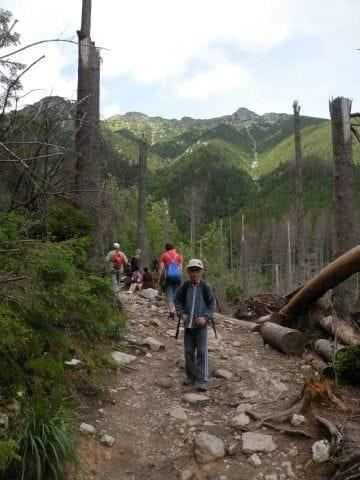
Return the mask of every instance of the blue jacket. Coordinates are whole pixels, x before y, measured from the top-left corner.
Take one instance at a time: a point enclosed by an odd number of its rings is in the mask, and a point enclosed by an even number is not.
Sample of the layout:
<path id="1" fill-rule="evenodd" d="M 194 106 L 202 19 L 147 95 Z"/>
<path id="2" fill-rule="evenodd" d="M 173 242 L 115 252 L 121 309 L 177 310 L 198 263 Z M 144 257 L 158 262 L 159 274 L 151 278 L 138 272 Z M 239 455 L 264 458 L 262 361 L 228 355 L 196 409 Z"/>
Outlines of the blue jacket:
<path id="1" fill-rule="evenodd" d="M 183 290 L 186 283 L 181 287 L 178 290 L 175 297 L 175 307 L 177 315 L 186 314 L 188 319 L 184 323 L 184 328 L 201 328 L 195 323 L 197 318 L 201 317 L 205 317 L 209 322 L 213 316 L 215 308 L 215 297 L 211 286 L 204 282 L 208 292 L 208 305 L 203 296 L 203 292 L 200 284 L 193 284 L 189 282 L 189 285 L 186 294 L 186 298 L 183 302 Z"/>

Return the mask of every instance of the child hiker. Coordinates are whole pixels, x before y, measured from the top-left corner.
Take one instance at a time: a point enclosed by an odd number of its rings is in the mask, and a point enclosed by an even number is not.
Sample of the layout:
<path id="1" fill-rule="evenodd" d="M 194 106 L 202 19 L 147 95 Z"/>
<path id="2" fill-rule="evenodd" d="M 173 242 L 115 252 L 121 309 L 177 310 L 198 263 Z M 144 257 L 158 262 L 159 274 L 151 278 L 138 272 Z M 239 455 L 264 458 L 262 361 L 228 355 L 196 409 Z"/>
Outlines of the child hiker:
<path id="1" fill-rule="evenodd" d="M 178 290 L 175 297 L 175 302 L 176 314 L 180 317 L 184 324 L 184 341 L 186 378 L 183 385 L 197 385 L 197 391 L 204 391 L 208 390 L 206 384 L 208 380 L 208 324 L 213 317 L 215 305 L 215 297 L 211 286 L 202 280 L 204 267 L 202 261 L 197 259 L 192 259 L 187 266 L 187 271 L 189 278 Z"/>

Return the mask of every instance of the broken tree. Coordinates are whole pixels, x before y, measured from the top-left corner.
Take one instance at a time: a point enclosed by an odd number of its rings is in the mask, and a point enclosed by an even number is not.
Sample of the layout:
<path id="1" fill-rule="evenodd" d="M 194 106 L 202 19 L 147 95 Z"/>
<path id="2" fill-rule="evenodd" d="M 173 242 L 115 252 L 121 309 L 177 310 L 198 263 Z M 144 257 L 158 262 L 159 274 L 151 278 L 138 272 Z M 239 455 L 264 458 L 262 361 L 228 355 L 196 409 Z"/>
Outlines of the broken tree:
<path id="1" fill-rule="evenodd" d="M 348 98 L 338 97 L 329 102 L 332 131 L 333 155 L 334 183 L 334 202 L 335 258 L 343 254 L 355 245 L 354 215 L 353 200 L 354 170 L 352 160 L 352 145 L 350 120 L 351 102 Z M 334 307 L 338 315 L 344 319 L 348 320 L 350 316 L 349 311 L 354 299 L 355 284 L 353 279 L 349 279 L 340 283 L 333 291 L 333 299 Z"/>
<path id="2" fill-rule="evenodd" d="M 75 149 L 76 153 L 75 170 L 75 202 L 89 214 L 94 223 L 93 238 L 94 242 L 93 257 L 100 258 L 101 246 L 100 210 L 101 198 L 100 191 L 101 171 L 100 148 L 100 112 L 99 108 L 100 74 L 100 54 L 90 36 L 91 20 L 91 0 L 83 0 L 81 30 L 77 32 L 78 36 L 78 82 L 76 116 L 76 126 Z"/>
<path id="3" fill-rule="evenodd" d="M 137 226 L 137 246 L 141 251 L 141 257 L 144 263 L 147 264 L 148 259 L 146 231 L 146 220 L 147 198 L 147 159 L 148 147 L 147 142 L 142 138 L 139 143 L 139 172 L 138 195 L 138 203 Z"/>

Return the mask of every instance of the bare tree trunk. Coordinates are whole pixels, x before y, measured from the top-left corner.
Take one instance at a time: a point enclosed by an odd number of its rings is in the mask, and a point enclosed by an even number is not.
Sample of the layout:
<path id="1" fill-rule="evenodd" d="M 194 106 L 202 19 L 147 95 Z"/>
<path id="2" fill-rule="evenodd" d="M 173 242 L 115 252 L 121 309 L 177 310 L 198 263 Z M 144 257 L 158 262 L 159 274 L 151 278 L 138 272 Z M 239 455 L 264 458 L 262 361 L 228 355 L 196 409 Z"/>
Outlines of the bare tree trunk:
<path id="1" fill-rule="evenodd" d="M 300 112 L 300 107 L 295 100 L 293 104 L 294 118 L 294 130 L 295 152 L 295 174 L 296 196 L 297 220 L 297 230 L 296 253 L 296 266 L 297 270 L 296 274 L 297 284 L 300 285 L 304 284 L 306 277 L 305 254 L 306 256 L 305 243 L 305 217 L 303 199 L 303 163 L 301 143 Z"/>
<path id="2" fill-rule="evenodd" d="M 334 179 L 334 217 L 335 237 L 334 254 L 335 258 L 343 254 L 352 248 L 355 244 L 353 197 L 354 173 L 352 158 L 352 147 L 350 121 L 351 101 L 343 97 L 338 97 L 329 103 L 332 128 Z M 346 281 L 338 285 L 333 291 L 333 300 L 335 309 L 338 315 L 344 319 L 349 320 L 349 310 L 354 298 L 354 292 L 356 288 L 355 279 L 351 278 Z"/>
<path id="3" fill-rule="evenodd" d="M 292 260 L 291 239 L 291 230 L 290 221 L 291 220 L 287 221 L 287 252 L 288 272 L 288 285 L 289 291 L 291 291 L 293 287 L 293 281 Z"/>
<path id="4" fill-rule="evenodd" d="M 99 52 L 90 36 L 91 0 L 83 0 L 81 29 L 78 33 L 79 44 L 77 105 L 76 112 L 76 135 L 75 139 L 76 149 L 75 176 L 75 199 L 81 208 L 85 210 L 93 220 L 94 224 L 93 237 L 94 241 L 93 256 L 99 259 L 101 252 L 101 242 L 100 211 L 101 197 L 100 191 L 101 171 L 100 148 L 100 115 L 99 111 L 100 85 L 100 57 Z"/>
<path id="5" fill-rule="evenodd" d="M 191 188 L 191 201 L 190 222 L 190 238 L 191 252 L 191 256 L 193 257 L 195 253 L 195 226 L 196 222 L 195 215 L 195 205 L 196 201 L 195 194 L 195 189 L 193 185 Z"/>
<path id="6" fill-rule="evenodd" d="M 142 139 L 139 146 L 139 172 L 138 195 L 138 204 L 137 227 L 137 246 L 141 251 L 141 257 L 145 265 L 148 263 L 148 254 L 146 232 L 146 221 L 147 199 L 147 158 L 148 144 Z"/>
<path id="7" fill-rule="evenodd" d="M 231 278 L 232 282 L 234 282 L 234 270 L 233 251 L 233 246 L 232 223 L 231 214 L 229 217 L 229 234 L 230 260 Z"/>

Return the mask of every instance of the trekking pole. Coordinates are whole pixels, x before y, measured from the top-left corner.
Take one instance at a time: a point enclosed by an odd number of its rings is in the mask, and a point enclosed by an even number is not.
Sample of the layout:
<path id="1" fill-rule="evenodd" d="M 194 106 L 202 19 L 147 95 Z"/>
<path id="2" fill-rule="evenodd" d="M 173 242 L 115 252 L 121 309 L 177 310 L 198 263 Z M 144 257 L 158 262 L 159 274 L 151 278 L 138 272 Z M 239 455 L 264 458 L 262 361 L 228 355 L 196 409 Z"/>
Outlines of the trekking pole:
<path id="1" fill-rule="evenodd" d="M 216 339 L 218 338 L 216 329 L 215 322 L 213 318 L 211 318 L 212 328 L 213 326 L 214 334 Z"/>
<path id="2" fill-rule="evenodd" d="M 181 316 L 179 314 L 178 318 L 177 331 L 176 329 L 175 339 L 177 340 L 179 335 L 180 327 L 181 320 Z"/>

